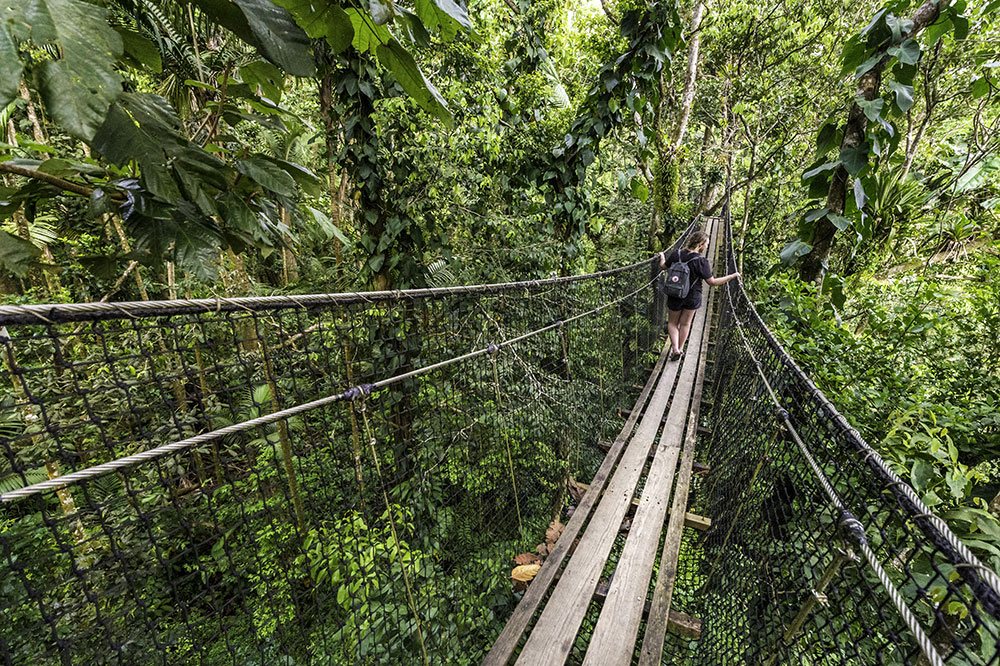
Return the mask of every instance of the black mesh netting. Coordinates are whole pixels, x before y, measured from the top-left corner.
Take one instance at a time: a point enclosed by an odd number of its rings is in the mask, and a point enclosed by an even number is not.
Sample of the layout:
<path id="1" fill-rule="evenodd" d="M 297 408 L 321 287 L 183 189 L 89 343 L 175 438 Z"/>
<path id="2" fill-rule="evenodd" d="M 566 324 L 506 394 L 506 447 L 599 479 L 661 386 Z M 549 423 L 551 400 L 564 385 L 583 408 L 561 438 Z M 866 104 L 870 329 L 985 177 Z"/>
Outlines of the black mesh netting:
<path id="1" fill-rule="evenodd" d="M 714 521 L 708 533 L 684 535 L 674 608 L 703 619 L 702 636 L 698 643 L 669 636 L 665 664 L 851 664 L 930 664 L 890 596 L 862 555 L 860 544 L 844 530 L 844 513 L 835 507 L 792 434 L 793 429 L 832 486 L 844 509 L 860 521 L 868 545 L 945 665 L 999 664 L 1000 606 L 993 573 L 957 549 L 955 539 L 835 410 L 780 346 L 760 318 L 736 280 L 721 292 L 706 423 L 712 433 L 699 437 L 698 459 L 711 467 L 709 474 L 697 477 L 692 493 L 693 507 Z M 776 406 L 761 375 L 774 390 L 781 407 Z M 792 428 L 785 427 L 782 410 L 786 411 Z M 731 248 L 728 270 L 736 270 Z"/>
<path id="2" fill-rule="evenodd" d="M 599 274 L 518 284 L 405 292 L 164 303 L 0 307 L 2 370 L 0 386 L 0 663 L 37 666 L 80 664 L 478 664 L 516 603 L 509 578 L 514 554 L 534 550 L 564 499 L 567 476 L 588 477 L 604 455 L 595 444 L 620 428 L 619 410 L 629 406 L 654 357 L 663 309 L 651 282 L 650 263 Z M 294 413 L 283 412 L 330 396 L 329 400 Z"/>

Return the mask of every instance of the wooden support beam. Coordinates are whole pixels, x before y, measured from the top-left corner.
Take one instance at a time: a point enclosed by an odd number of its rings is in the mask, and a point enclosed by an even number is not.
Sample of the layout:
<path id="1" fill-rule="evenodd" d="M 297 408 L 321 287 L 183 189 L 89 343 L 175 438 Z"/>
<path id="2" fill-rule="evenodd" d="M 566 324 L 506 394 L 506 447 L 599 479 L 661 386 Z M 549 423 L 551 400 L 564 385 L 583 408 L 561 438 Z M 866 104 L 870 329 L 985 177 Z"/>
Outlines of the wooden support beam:
<path id="1" fill-rule="evenodd" d="M 699 640 L 701 635 L 702 619 L 672 610 L 668 613 L 667 624 L 667 630 L 676 635 L 687 639 Z M 609 583 L 605 581 L 600 581 L 593 595 L 594 600 L 602 603 L 606 600 Z M 643 619 L 647 619 L 650 606 L 648 600 L 643 607 Z"/>

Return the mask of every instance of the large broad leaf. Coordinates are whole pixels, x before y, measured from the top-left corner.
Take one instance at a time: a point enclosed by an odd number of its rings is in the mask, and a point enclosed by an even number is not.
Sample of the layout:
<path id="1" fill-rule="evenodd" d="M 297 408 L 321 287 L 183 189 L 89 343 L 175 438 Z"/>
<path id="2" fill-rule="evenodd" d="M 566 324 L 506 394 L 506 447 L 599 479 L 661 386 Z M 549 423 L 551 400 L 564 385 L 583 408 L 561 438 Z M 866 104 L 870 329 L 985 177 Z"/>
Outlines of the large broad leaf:
<path id="1" fill-rule="evenodd" d="M 894 56 L 901 62 L 905 64 L 915 64 L 920 60 L 921 50 L 919 45 L 914 39 L 908 39 L 898 46 L 890 47 L 887 52 L 889 55 Z"/>
<path id="2" fill-rule="evenodd" d="M 109 162 L 123 167 L 134 160 L 140 165 L 142 180 L 148 191 L 163 201 L 174 202 L 183 196 L 199 203 L 205 214 L 210 214 L 212 207 L 206 199 L 205 188 L 218 189 L 225 188 L 228 169 L 208 152 L 189 142 L 182 132 L 180 122 L 170 105 L 161 97 L 145 93 L 130 93 L 123 96 L 109 111 L 106 121 L 94 138 L 93 147 Z"/>
<path id="3" fill-rule="evenodd" d="M 839 145 L 842 139 L 842 134 L 839 130 L 837 123 L 833 122 L 827 122 L 821 129 L 817 137 L 817 142 L 816 159 L 820 158 L 824 156 L 835 147 Z"/>
<path id="4" fill-rule="evenodd" d="M 369 14 L 352 8 L 346 11 L 351 21 L 354 33 L 352 45 L 355 49 L 362 52 L 366 51 L 375 54 L 379 46 L 387 44 L 392 40 L 392 36 L 386 27 L 376 24 Z"/>
<path id="5" fill-rule="evenodd" d="M 116 26 L 117 31 L 123 42 L 125 61 L 135 69 L 147 69 L 154 73 L 160 73 L 162 69 L 162 60 L 159 50 L 155 44 L 137 32 Z"/>
<path id="6" fill-rule="evenodd" d="M 0 268 L 19 277 L 24 277 L 34 260 L 39 256 L 40 252 L 33 244 L 5 231 L 0 231 Z"/>
<path id="7" fill-rule="evenodd" d="M 440 32 L 442 37 L 446 40 L 450 40 L 454 38 L 460 28 L 471 32 L 472 27 L 466 10 L 452 0 L 416 0 L 414 5 L 416 13 L 429 32 Z"/>
<path id="8" fill-rule="evenodd" d="M 806 243 L 799 239 L 797 239 L 786 245 L 780 254 L 780 260 L 783 265 L 790 266 L 804 256 L 810 253 L 813 249 L 812 245 Z"/>
<path id="9" fill-rule="evenodd" d="M 350 18 L 341 6 L 332 2 L 318 3 L 308 0 L 276 0 L 278 4 L 288 10 L 294 18 L 297 24 L 303 28 L 309 37 L 316 39 L 326 39 L 334 53 L 340 53 L 350 46 L 354 35 L 354 28 Z"/>
<path id="10" fill-rule="evenodd" d="M 19 83 L 23 67 L 19 59 L 17 47 L 6 28 L 0 26 L 0 109 L 6 108 L 9 103 L 17 98 Z"/>
<path id="11" fill-rule="evenodd" d="M 389 44 L 377 46 L 377 53 L 380 63 L 390 71 L 403 88 L 424 110 L 440 119 L 449 127 L 453 127 L 453 117 L 444 100 L 436 89 L 423 75 L 410 53 L 393 39 Z"/>
<path id="12" fill-rule="evenodd" d="M 259 158 L 250 158 L 236 162 L 237 170 L 266 188 L 280 195 L 289 196 L 295 196 L 295 181 L 286 171 L 269 161 Z"/>
<path id="13" fill-rule="evenodd" d="M 866 100 L 859 97 L 855 101 L 863 111 L 868 120 L 873 122 L 879 120 L 882 110 L 884 107 L 884 100 L 877 98 L 873 100 Z"/>
<path id="14" fill-rule="evenodd" d="M 109 107 L 122 93 L 121 80 L 113 67 L 122 53 L 122 39 L 108 24 L 107 11 L 93 4 L 76 0 L 20 0 L 0 4 L 0 24 L 6 24 L 16 40 L 29 41 L 39 46 L 54 46 L 58 57 L 42 59 L 36 70 L 39 89 L 47 110 L 53 120 L 72 136 L 89 141 L 100 126 Z M 0 45 L 0 58 L 6 61 L 7 57 Z M 5 63 L 2 68 L 13 72 L 13 67 Z"/>
<path id="15" fill-rule="evenodd" d="M 315 70 L 315 64 L 308 35 L 297 24 L 289 12 L 268 0 L 192 0 L 204 13 L 245 41 L 257 47 L 263 56 L 289 74 L 301 77 L 311 76 Z"/>
<path id="16" fill-rule="evenodd" d="M 914 102 L 913 96 L 914 90 L 913 86 L 899 83 L 895 81 L 890 81 L 888 85 L 889 89 L 895 94 L 895 103 L 900 112 L 905 114 L 912 106 Z"/>
<path id="17" fill-rule="evenodd" d="M 843 148 L 840 153 L 840 161 L 849 174 L 853 176 L 857 175 L 868 163 L 868 150 L 869 146 L 865 143 L 860 146 L 850 146 Z"/>

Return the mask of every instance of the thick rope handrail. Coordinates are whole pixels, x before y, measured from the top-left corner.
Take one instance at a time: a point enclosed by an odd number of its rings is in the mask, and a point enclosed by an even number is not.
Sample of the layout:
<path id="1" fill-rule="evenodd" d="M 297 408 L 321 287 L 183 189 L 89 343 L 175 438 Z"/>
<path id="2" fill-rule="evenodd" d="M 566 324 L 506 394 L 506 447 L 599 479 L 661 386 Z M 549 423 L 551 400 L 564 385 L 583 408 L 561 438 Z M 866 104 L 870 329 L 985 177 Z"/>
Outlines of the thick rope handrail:
<path id="1" fill-rule="evenodd" d="M 932 666 L 944 666 L 944 662 L 934 645 L 890 578 L 869 545 L 863 524 L 849 511 L 795 428 L 787 410 L 782 407 L 780 402 L 747 338 L 732 301 L 731 290 L 726 289 L 727 303 L 744 346 L 752 361 L 775 407 L 777 417 L 787 429 L 831 502 L 841 516 L 845 531 L 850 537 L 851 542 L 861 550 L 869 566 L 874 572 L 902 618 L 916 639 L 921 650 Z"/>
<path id="2" fill-rule="evenodd" d="M 52 324 L 71 322 L 189 314 L 271 310 L 285 308 L 304 308 L 321 306 L 392 302 L 406 299 L 433 298 L 458 294 L 496 293 L 597 279 L 607 278 L 649 263 L 659 255 L 653 255 L 648 259 L 612 269 L 586 274 L 523 281 L 415 289 L 315 294 L 165 300 L 17 305 L 0 305 L 0 325 L 33 323 Z M 698 222 L 696 217 L 680 236 L 684 239 Z"/>
<path id="3" fill-rule="evenodd" d="M 497 352 L 501 349 L 598 313 L 605 309 L 634 296 L 653 284 L 655 277 L 634 291 L 590 309 L 518 336 L 454 357 L 381 380 L 352 387 L 342 392 L 198 435 L 77 471 L 1 494 L 0 503 L 8 503 L 126 468 L 138 465 L 186 449 L 233 434 L 286 419 L 292 416 L 338 402 L 366 397 L 374 391 L 413 377 L 428 373 L 457 363 Z"/>
<path id="4" fill-rule="evenodd" d="M 748 306 L 749 315 L 755 319 L 772 349 L 782 363 L 805 384 L 812 397 L 826 413 L 841 429 L 848 440 L 854 445 L 870 468 L 883 480 L 904 507 L 909 510 L 914 521 L 931 541 L 941 548 L 971 587 L 978 588 L 980 579 L 989 587 L 982 596 L 989 613 L 995 617 L 1000 617 L 1000 576 L 990 568 L 984 565 L 970 549 L 957 537 L 944 520 L 934 514 L 915 493 L 911 486 L 900 478 L 888 465 L 879 453 L 868 444 L 784 348 L 764 322 L 745 290 L 742 277 L 730 283 L 729 288 L 740 292 Z M 724 208 L 728 259 L 731 270 L 735 265 L 728 197 Z"/>

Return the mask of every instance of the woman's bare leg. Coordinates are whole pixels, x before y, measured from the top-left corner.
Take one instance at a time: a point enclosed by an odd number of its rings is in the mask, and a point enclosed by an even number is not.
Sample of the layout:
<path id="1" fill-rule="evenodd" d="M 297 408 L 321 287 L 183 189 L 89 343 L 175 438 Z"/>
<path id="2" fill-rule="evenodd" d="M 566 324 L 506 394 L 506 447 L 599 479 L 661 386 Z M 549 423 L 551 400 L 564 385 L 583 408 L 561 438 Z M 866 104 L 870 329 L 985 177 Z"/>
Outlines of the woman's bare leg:
<path id="1" fill-rule="evenodd" d="M 668 325 L 667 323 L 668 334 L 671 341 L 671 354 L 679 352 L 680 346 L 680 339 L 679 324 L 683 311 L 668 310 Z"/>
<path id="2" fill-rule="evenodd" d="M 695 314 L 696 310 L 685 309 L 677 313 L 679 316 L 677 324 L 678 336 L 676 343 L 676 350 L 680 351 L 683 346 L 686 342 L 688 338 L 692 321 Z"/>

